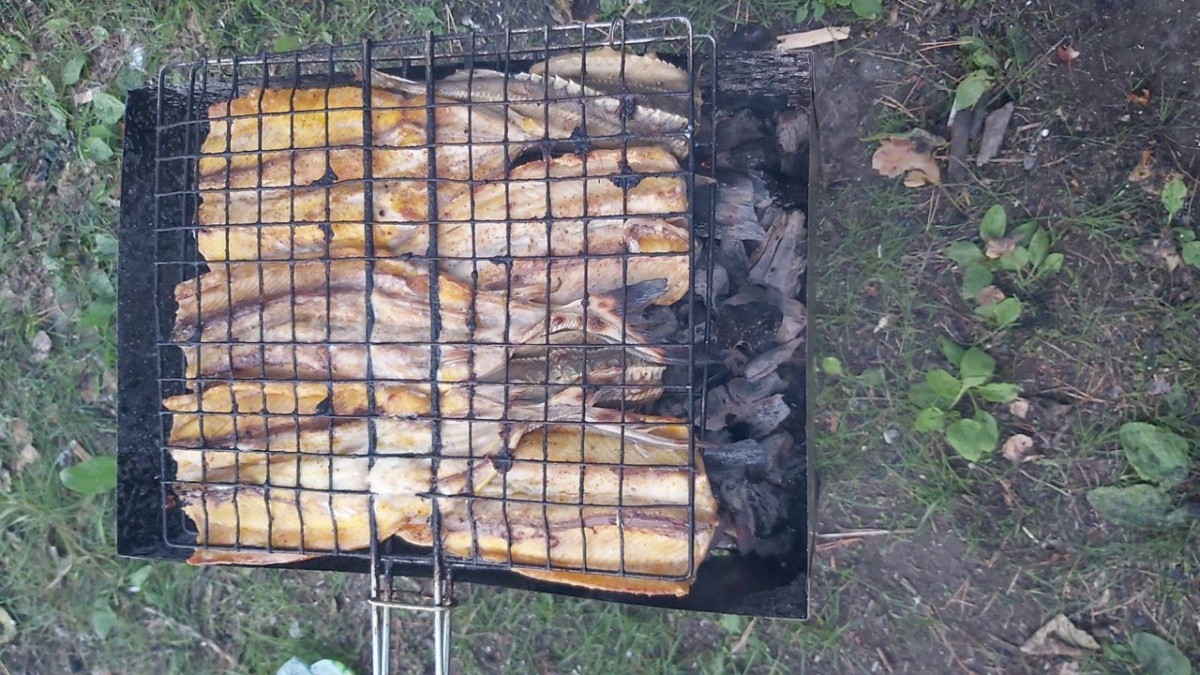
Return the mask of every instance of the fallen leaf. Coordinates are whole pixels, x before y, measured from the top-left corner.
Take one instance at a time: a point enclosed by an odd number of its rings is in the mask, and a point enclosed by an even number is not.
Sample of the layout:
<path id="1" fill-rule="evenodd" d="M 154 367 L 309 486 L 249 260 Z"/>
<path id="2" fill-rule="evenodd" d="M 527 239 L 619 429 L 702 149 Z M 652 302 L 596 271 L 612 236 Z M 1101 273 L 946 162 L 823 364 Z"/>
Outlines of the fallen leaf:
<path id="1" fill-rule="evenodd" d="M 980 290 L 975 296 L 975 300 L 978 305 L 983 306 L 991 305 L 1000 302 L 1005 298 L 1005 293 L 993 285 L 989 285 Z"/>
<path id="2" fill-rule="evenodd" d="M 821 414 L 816 417 L 815 421 L 819 428 L 829 433 L 835 433 L 839 430 L 840 424 L 840 413 L 833 411 Z"/>
<path id="3" fill-rule="evenodd" d="M 27 423 L 23 420 L 19 418 L 14 418 L 8 424 L 7 437 L 11 444 L 18 447 L 26 445 L 32 442 L 32 434 L 29 430 Z"/>
<path id="4" fill-rule="evenodd" d="M 99 392 L 94 371 L 86 369 L 79 373 L 77 377 L 77 387 L 80 398 L 85 404 L 92 404 L 96 402 L 99 396 Z"/>
<path id="5" fill-rule="evenodd" d="M 1069 661 L 1061 664 L 1057 673 L 1057 675 L 1080 675 L 1080 667 L 1078 663 L 1073 661 Z"/>
<path id="6" fill-rule="evenodd" d="M 28 444 L 23 447 L 13 465 L 13 472 L 18 475 L 27 467 L 37 462 L 40 458 L 40 454 L 34 445 Z"/>
<path id="7" fill-rule="evenodd" d="M 52 344 L 50 337 L 45 331 L 38 331 L 34 336 L 31 342 L 32 352 L 32 358 L 34 362 L 42 362 L 48 357 Z"/>
<path id="8" fill-rule="evenodd" d="M 1138 183 L 1149 179 L 1152 174 L 1151 165 L 1152 167 L 1152 152 L 1148 149 L 1144 149 L 1141 153 L 1141 157 L 1139 163 L 1130 173 L 1128 179 L 1131 182 Z"/>
<path id="9" fill-rule="evenodd" d="M 940 168 L 931 155 L 932 148 L 929 140 L 936 137 L 925 137 L 915 134 L 910 134 L 905 137 L 884 138 L 872 158 L 872 168 L 885 177 L 894 177 L 905 174 L 905 186 L 918 187 L 927 183 L 940 184 L 941 180 Z"/>
<path id="10" fill-rule="evenodd" d="M 1138 247 L 1139 252 L 1166 267 L 1168 271 L 1172 272 L 1182 264 L 1182 259 L 1174 242 L 1168 238 L 1156 238 Z"/>
<path id="11" fill-rule="evenodd" d="M 1163 375 L 1155 375 L 1150 384 L 1146 390 L 1146 394 L 1150 396 L 1156 396 L 1170 393 L 1172 386 Z"/>
<path id="12" fill-rule="evenodd" d="M 1011 414 L 1020 419 L 1025 419 L 1027 416 L 1030 409 L 1030 404 L 1027 400 L 1021 399 L 1016 399 L 1010 403 L 1008 409 Z"/>
<path id="13" fill-rule="evenodd" d="M 995 239 L 988 240 L 985 250 L 986 257 L 993 259 L 998 259 L 1013 252 L 1019 242 L 1019 237 L 1003 237 Z"/>
<path id="14" fill-rule="evenodd" d="M 1056 50 L 1056 54 L 1059 62 L 1067 67 L 1068 72 L 1070 73 L 1073 62 L 1082 54 L 1077 50 L 1071 47 L 1064 45 L 1059 45 Z"/>
<path id="15" fill-rule="evenodd" d="M 1147 88 L 1143 88 L 1136 92 L 1132 92 L 1128 94 L 1128 101 L 1132 104 L 1141 107 L 1146 107 L 1149 105 L 1151 97 L 1151 91 Z"/>
<path id="16" fill-rule="evenodd" d="M 1082 650 L 1099 651 L 1100 647 L 1093 637 L 1076 627 L 1064 614 L 1058 614 L 1037 631 L 1034 635 L 1021 646 L 1020 651 L 1028 655 L 1066 656 L 1077 657 L 1083 654 Z"/>
<path id="17" fill-rule="evenodd" d="M 1033 440 L 1030 436 L 1023 434 L 1015 434 L 1007 439 L 1002 445 L 1001 452 L 1003 456 L 1015 465 L 1022 463 L 1028 459 L 1028 455 L 1033 446 Z"/>

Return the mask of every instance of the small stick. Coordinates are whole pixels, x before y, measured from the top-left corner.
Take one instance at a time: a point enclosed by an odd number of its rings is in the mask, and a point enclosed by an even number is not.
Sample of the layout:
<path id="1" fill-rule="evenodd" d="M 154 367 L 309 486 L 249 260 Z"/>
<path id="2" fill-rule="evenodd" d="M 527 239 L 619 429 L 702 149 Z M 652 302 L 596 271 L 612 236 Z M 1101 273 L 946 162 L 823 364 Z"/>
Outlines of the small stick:
<path id="1" fill-rule="evenodd" d="M 864 537 L 871 536 L 881 536 L 895 534 L 906 534 L 914 532 L 914 529 L 889 530 L 879 529 L 871 530 L 854 530 L 832 533 L 817 533 L 816 538 L 826 540 L 833 540 Z"/>
<path id="2" fill-rule="evenodd" d="M 748 624 L 739 638 L 730 649 L 730 654 L 735 655 L 744 649 L 752 630 L 756 623 L 758 617 L 754 617 Z"/>

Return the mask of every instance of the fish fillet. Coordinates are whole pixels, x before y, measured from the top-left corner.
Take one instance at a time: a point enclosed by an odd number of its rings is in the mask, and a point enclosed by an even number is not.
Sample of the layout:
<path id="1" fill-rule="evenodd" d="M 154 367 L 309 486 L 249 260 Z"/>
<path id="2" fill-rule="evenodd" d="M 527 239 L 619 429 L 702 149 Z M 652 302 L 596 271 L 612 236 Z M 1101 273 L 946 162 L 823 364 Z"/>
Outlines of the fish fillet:
<path id="1" fill-rule="evenodd" d="M 433 134 L 427 134 L 426 97 L 372 89 L 370 121 L 372 135 L 369 162 L 364 145 L 363 93 L 359 87 L 327 89 L 258 89 L 232 101 L 214 104 L 209 110 L 210 130 L 201 149 L 200 186 L 203 197 L 199 212 L 198 246 L 206 260 L 287 258 L 320 255 L 328 246 L 337 249 L 340 239 L 364 228 L 365 178 L 372 178 L 374 234 L 381 246 L 393 246 L 412 229 L 387 222 L 426 222 L 429 193 L 429 140 L 434 142 L 438 200 L 448 201 L 468 190 L 472 182 L 501 177 L 509 161 L 525 149 L 531 138 L 509 119 L 485 110 L 468 111 L 464 106 L 436 105 Z M 263 242 L 260 248 L 258 227 L 231 227 L 235 224 L 288 223 L 261 229 Z M 321 230 L 324 222 L 339 224 Z M 372 174 L 363 175 L 368 163 Z"/>

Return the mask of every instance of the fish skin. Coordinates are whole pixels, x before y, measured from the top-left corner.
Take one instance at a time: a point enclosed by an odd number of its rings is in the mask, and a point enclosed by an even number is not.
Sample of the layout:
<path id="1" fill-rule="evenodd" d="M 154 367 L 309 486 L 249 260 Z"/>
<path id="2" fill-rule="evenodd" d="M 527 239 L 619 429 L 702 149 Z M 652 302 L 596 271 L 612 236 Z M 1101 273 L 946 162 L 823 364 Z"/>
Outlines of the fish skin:
<path id="1" fill-rule="evenodd" d="M 487 104 L 482 108 L 514 112 L 524 118 L 523 129 L 535 137 L 559 141 L 573 140 L 581 132 L 590 145 L 597 147 L 621 147 L 625 145 L 661 145 L 681 159 L 688 155 L 689 145 L 686 134 L 690 121 L 685 117 L 645 105 L 638 106 L 634 100 L 615 95 L 604 95 L 563 78 L 526 73 L 505 74 L 497 71 L 476 69 L 458 72 L 434 83 L 436 96 L 466 103 Z M 377 72 L 372 75 L 372 83 L 407 95 L 425 91 L 427 84 Z"/>
<path id="2" fill-rule="evenodd" d="M 602 47 L 583 54 L 576 52 L 559 55 L 534 65 L 528 70 L 532 74 L 545 77 L 558 77 L 575 82 L 592 90 L 607 94 L 630 92 L 641 95 L 638 100 L 651 107 L 687 118 L 690 108 L 695 120 L 699 119 L 702 99 L 698 83 L 694 83 L 689 96 L 688 71 L 652 55 L 642 55 L 625 51 L 623 68 L 621 51 L 611 47 Z M 586 55 L 586 74 L 584 71 Z"/>
<path id="3" fill-rule="evenodd" d="M 331 319 L 322 324 L 320 318 L 364 312 L 365 298 L 366 261 L 363 260 L 301 261 L 293 263 L 229 263 L 176 286 L 177 311 L 173 339 L 182 343 L 199 337 L 200 342 L 265 340 L 267 336 L 284 341 L 296 341 L 296 320 L 302 317 L 306 325 L 315 326 L 317 335 L 305 334 L 307 340 L 365 341 L 365 322 L 358 332 L 359 321 L 340 322 L 335 336 Z M 594 338 L 625 344 L 653 359 L 656 353 L 639 333 L 624 322 L 625 302 L 651 302 L 668 289 L 665 280 L 649 280 L 628 288 L 553 307 L 498 291 L 474 291 L 442 273 L 438 285 L 441 330 L 439 342 L 486 344 L 527 343 L 536 338 L 565 330 L 584 329 Z M 371 301 L 377 318 L 371 338 L 378 341 L 427 343 L 432 339 L 430 290 L 424 265 L 398 260 L 375 260 Z M 283 333 L 269 332 L 282 326 Z"/>

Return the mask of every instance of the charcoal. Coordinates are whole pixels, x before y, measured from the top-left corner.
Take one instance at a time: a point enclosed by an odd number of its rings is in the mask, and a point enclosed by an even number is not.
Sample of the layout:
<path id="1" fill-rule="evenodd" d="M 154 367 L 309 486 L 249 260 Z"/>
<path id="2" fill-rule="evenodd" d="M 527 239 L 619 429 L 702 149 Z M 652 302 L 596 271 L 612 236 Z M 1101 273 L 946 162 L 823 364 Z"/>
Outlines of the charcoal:
<path id="1" fill-rule="evenodd" d="M 791 359 L 796 350 L 805 339 L 801 336 L 779 345 L 757 356 L 745 366 L 745 377 L 753 382 L 774 371 L 783 363 Z"/>
<path id="2" fill-rule="evenodd" d="M 783 344 L 803 335 L 806 327 L 806 309 L 804 303 L 791 298 L 780 301 L 779 305 L 782 315 L 781 323 L 775 337 L 777 343 Z"/>
<path id="3" fill-rule="evenodd" d="M 737 304 L 732 298 L 719 308 L 715 318 L 715 336 L 718 348 L 730 349 L 740 345 L 752 354 L 760 353 L 774 345 L 774 338 L 782 321 L 782 313 L 779 309 L 764 301 L 753 301 Z"/>
<path id="4" fill-rule="evenodd" d="M 758 199 L 755 181 L 749 174 L 737 174 L 718 186 L 715 218 L 718 225 L 717 235 L 723 240 L 729 238 L 741 241 L 761 241 L 767 236 L 760 223 L 755 209 Z"/>
<path id="5" fill-rule="evenodd" d="M 695 270 L 693 285 L 694 292 L 697 297 L 706 301 L 710 301 L 716 306 L 729 290 L 729 276 L 725 268 L 718 263 L 713 263 L 712 278 L 713 285 L 711 295 L 708 289 L 708 279 L 707 268 L 698 265 Z"/>
<path id="6" fill-rule="evenodd" d="M 784 297 L 793 298 L 798 294 L 801 282 L 801 275 L 805 270 L 805 261 L 799 254 L 799 244 L 805 233 L 803 212 L 791 211 L 776 220 L 771 226 L 766 239 L 757 250 L 752 260 L 748 277 L 751 282 L 763 286 L 777 289 Z"/>
<path id="7" fill-rule="evenodd" d="M 735 378 L 709 392 L 706 427 L 709 431 L 730 427 L 734 432 L 752 438 L 762 438 L 770 434 L 792 413 L 782 393 L 788 386 L 774 370 L 758 380 L 753 382 L 744 378 Z"/>

